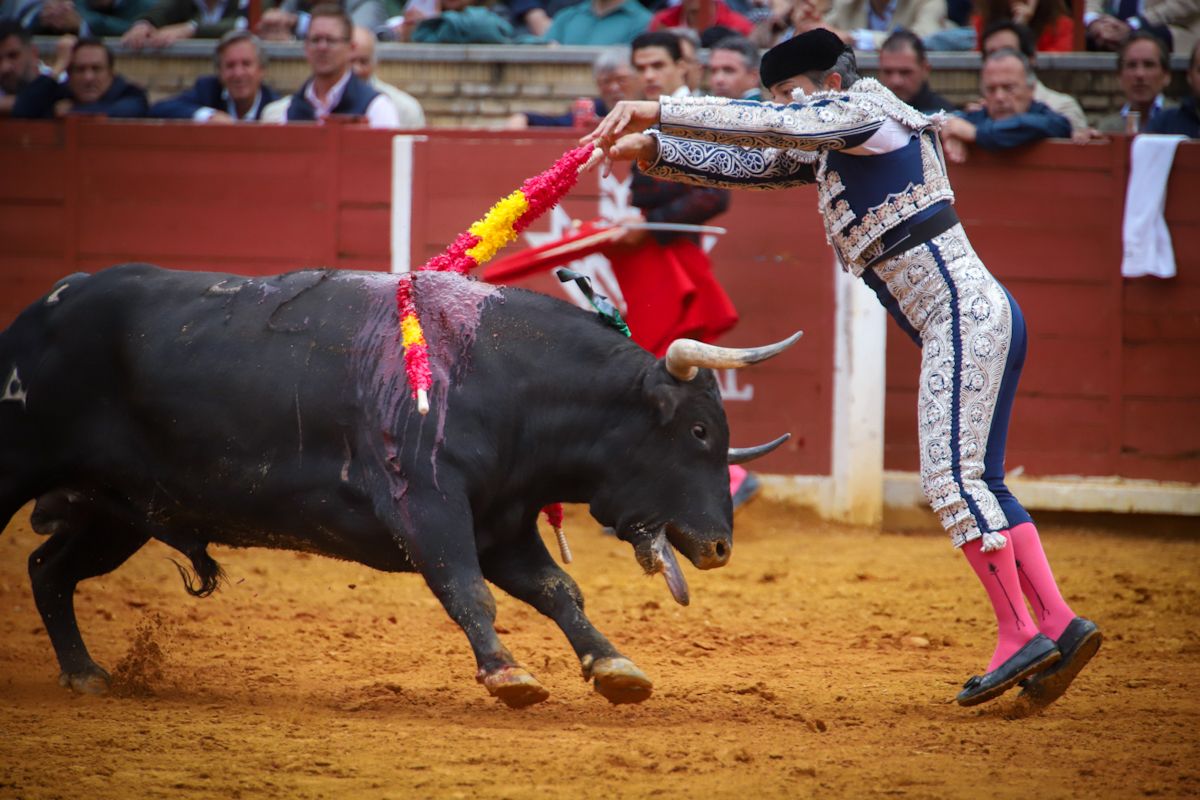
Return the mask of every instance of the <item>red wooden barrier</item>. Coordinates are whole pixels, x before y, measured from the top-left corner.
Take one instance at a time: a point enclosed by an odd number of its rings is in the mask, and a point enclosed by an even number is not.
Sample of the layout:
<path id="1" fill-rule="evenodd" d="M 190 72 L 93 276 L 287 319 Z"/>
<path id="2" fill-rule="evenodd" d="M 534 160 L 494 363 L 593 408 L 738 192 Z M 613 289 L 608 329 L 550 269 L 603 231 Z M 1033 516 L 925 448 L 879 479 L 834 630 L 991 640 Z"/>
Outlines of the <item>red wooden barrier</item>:
<path id="1" fill-rule="evenodd" d="M 1032 475 L 1075 474 L 1200 481 L 1200 206 L 1182 187 L 1200 185 L 1200 145 L 1181 145 L 1166 207 L 1180 273 L 1174 280 L 1122 279 L 1119 270 L 1128 142 L 1119 140 L 1105 146 L 1049 143 L 997 157 L 978 152 L 953 172 L 959 210 L 977 250 L 1023 306 L 1030 326 L 1030 352 L 1010 438 L 1008 465 Z M 181 268 L 264 274 L 316 266 L 386 270 L 390 263 L 391 133 L 349 126 L 221 127 L 72 120 L 65 123 L 5 123 L 0 134 L 0 324 L 6 324 L 62 275 L 135 259 Z M 736 445 L 760 441 L 790 429 L 795 439 L 761 465 L 768 473 L 829 474 L 834 333 L 832 256 L 824 241 L 812 188 L 780 193 L 737 192 L 730 211 L 714 222 L 730 229 L 711 252 L 717 274 L 738 306 L 743 321 L 722 343 L 741 345 L 775 340 L 800 327 L 807 335 L 788 355 L 738 375 L 739 388 L 753 387 L 753 400 L 727 400 Z M 544 169 L 574 141 L 555 134 L 438 132 L 414 143 L 411 263 L 419 265 L 527 177 Z M 915 470 L 916 348 L 889 332 L 885 467 Z M 563 204 L 568 216 L 586 220 L 598 215 L 601 187 L 588 176 Z M 559 286 L 544 277 L 530 285 L 561 295 Z M 548 234 L 552 221 L 543 219 L 530 232 Z"/>

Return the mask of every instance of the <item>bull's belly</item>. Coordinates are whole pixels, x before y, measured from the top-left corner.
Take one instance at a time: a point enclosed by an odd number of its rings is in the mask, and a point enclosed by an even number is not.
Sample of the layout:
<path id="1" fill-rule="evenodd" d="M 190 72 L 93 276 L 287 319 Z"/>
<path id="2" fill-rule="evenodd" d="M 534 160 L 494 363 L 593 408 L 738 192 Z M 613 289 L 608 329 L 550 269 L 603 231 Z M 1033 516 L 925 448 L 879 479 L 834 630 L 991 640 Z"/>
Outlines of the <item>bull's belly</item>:
<path id="1" fill-rule="evenodd" d="M 392 572 L 411 572 L 417 570 L 403 546 L 382 529 L 380 535 L 364 537 L 359 535 L 350 538 L 321 526 L 312 531 L 291 531 L 275 529 L 214 529 L 208 538 L 208 542 L 239 548 L 262 548 L 309 553 L 363 564 L 378 570 Z"/>

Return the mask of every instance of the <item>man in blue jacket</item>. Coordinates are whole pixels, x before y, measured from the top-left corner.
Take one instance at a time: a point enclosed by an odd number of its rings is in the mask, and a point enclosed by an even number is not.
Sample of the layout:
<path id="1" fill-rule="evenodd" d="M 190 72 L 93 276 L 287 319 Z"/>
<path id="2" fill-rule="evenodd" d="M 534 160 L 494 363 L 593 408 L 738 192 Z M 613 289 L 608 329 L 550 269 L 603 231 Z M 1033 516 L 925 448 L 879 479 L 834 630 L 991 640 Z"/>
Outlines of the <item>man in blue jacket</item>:
<path id="1" fill-rule="evenodd" d="M 941 136 L 946 156 L 953 163 L 963 163 L 967 158 L 966 144 L 971 143 L 986 150 L 1001 150 L 1048 138 L 1069 138 L 1071 134 L 1070 122 L 1044 104 L 1033 100 L 1037 79 L 1028 59 L 1020 51 L 1002 48 L 985 57 L 981 74 L 982 108 L 950 118 L 942 127 Z"/>
<path id="2" fill-rule="evenodd" d="M 101 40 L 85 38 L 74 42 L 67 68 L 67 81 L 60 84 L 53 76 L 41 75 L 20 92 L 14 105 L 12 116 L 16 118 L 51 118 L 74 114 L 92 114 L 113 117 L 144 117 L 149 109 L 146 91 L 114 73 L 114 62 L 111 50 Z"/>
<path id="3" fill-rule="evenodd" d="M 224 35 L 216 48 L 215 59 L 217 74 L 198 78 L 192 88 L 180 94 L 156 103 L 150 110 L 150 116 L 218 123 L 260 120 L 264 105 L 277 99 L 276 93 L 263 83 L 267 60 L 258 38 L 246 30 L 235 30 Z"/>
<path id="4" fill-rule="evenodd" d="M 1200 83 L 1200 40 L 1193 46 L 1188 66 L 1187 81 L 1191 93 L 1189 97 L 1183 99 L 1178 107 L 1164 110 L 1154 117 L 1145 128 L 1146 133 L 1173 134 L 1181 134 L 1193 138 L 1200 138 Z"/>

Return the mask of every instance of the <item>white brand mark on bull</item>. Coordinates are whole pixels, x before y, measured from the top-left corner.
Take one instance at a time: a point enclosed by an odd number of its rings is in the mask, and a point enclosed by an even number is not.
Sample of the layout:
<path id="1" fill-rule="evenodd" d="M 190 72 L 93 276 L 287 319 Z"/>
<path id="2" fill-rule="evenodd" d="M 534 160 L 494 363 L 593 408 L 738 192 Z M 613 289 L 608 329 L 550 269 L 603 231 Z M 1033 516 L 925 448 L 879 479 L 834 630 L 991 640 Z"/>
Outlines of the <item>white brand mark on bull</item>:
<path id="1" fill-rule="evenodd" d="M 57 304 L 60 300 L 60 296 L 65 289 L 69 287 L 70 283 L 64 283 L 47 296 L 45 303 L 47 305 Z"/>
<path id="2" fill-rule="evenodd" d="M 0 395 L 0 402 L 9 401 L 20 402 L 23 408 L 26 408 L 27 393 L 19 377 L 17 367 L 14 366 L 4 384 L 4 388 L 3 395 Z"/>

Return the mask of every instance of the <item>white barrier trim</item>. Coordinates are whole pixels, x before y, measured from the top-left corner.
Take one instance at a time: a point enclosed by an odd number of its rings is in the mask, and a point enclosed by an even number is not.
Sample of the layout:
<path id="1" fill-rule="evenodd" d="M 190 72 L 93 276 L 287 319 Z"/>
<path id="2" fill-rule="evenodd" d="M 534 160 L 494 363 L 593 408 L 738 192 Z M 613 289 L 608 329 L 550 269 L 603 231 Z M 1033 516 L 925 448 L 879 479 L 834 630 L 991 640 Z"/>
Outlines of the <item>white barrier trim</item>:
<path id="1" fill-rule="evenodd" d="M 392 138 L 392 164 L 390 237 L 391 251 L 391 272 L 402 273 L 410 271 L 411 267 L 412 181 L 414 160 L 413 155 L 414 135 L 397 135 Z"/>
<path id="2" fill-rule="evenodd" d="M 1009 478 L 1006 482 L 1025 507 L 1033 511 L 1055 511 L 1160 514 L 1184 516 L 1200 516 L 1200 485 L 1187 483 L 1124 478 L 1115 476 L 1066 476 L 1028 477 Z M 773 499 L 810 508 L 823 517 L 838 519 L 832 501 L 835 494 L 833 477 L 828 476 L 760 475 L 764 486 L 764 494 Z M 884 471 L 883 476 L 883 504 L 889 510 L 922 510 L 930 513 L 921 489 L 919 476 L 916 472 Z"/>
<path id="3" fill-rule="evenodd" d="M 887 314 L 871 289 L 834 262 L 835 326 L 831 452 L 831 482 L 824 514 L 836 520 L 858 525 L 879 526 L 883 521 L 884 400 L 886 369 Z"/>

